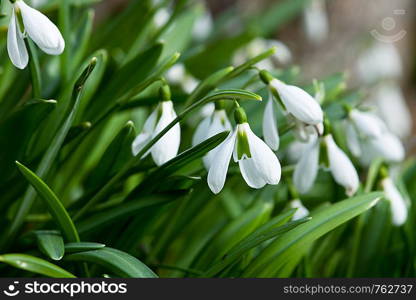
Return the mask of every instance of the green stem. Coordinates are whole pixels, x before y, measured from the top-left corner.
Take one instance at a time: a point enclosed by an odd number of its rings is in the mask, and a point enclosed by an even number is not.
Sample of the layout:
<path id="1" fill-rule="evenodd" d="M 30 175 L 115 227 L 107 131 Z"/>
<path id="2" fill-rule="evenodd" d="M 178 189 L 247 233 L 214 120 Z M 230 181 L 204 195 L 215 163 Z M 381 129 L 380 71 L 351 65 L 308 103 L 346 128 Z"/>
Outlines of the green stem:
<path id="1" fill-rule="evenodd" d="M 248 92 L 235 90 L 235 91 L 230 90 L 226 91 L 220 91 L 210 96 L 206 96 L 188 107 L 180 114 L 157 135 L 143 147 L 141 151 L 134 157 L 127 162 L 122 169 L 105 184 L 103 188 L 80 209 L 75 215 L 73 219 L 76 220 L 82 216 L 95 204 L 107 196 L 107 195 L 118 181 L 126 175 L 131 167 L 136 165 L 141 159 L 143 155 L 173 127 L 193 111 L 199 107 L 209 102 L 222 99 L 225 100 L 234 100 L 238 98 L 245 98 L 257 100 L 261 100 L 261 97 L 255 94 Z"/>
<path id="2" fill-rule="evenodd" d="M 33 42 L 26 38 L 25 43 L 29 53 L 29 67 L 31 76 L 32 88 L 32 95 L 34 99 L 41 99 L 41 79 L 39 63 L 38 57 L 35 48 L 33 44 Z"/>

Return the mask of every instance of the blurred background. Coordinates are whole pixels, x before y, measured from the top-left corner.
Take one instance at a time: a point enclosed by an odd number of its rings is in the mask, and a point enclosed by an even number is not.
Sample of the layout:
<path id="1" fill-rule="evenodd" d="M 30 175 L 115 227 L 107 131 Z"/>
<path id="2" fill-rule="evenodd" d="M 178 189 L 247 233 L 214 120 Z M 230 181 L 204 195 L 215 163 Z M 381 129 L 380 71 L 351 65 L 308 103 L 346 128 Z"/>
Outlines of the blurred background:
<path id="1" fill-rule="evenodd" d="M 405 139 L 408 150 L 414 153 L 415 142 L 411 137 L 415 131 L 411 115 L 416 115 L 416 93 L 415 89 L 416 73 L 416 41 L 414 33 L 416 25 L 415 10 L 416 2 L 411 0 L 347 0 L 313 0 L 299 16 L 284 22 L 274 31 L 269 32 L 267 37 L 283 42 L 291 52 L 291 62 L 300 67 L 302 78 L 306 81 L 344 71 L 350 88 L 359 88 L 369 103 L 378 106 L 381 116 L 396 130 L 396 134 Z M 241 22 L 245 21 L 244 17 L 254 15 L 282 1 L 276 0 L 207 0 L 203 2 L 212 19 L 226 19 L 228 14 L 232 14 L 234 24 L 228 24 L 228 34 L 233 35 L 238 33 L 240 26 L 235 23 L 235 16 L 241 16 Z M 97 24 L 110 15 L 117 15 L 127 4 L 129 0 L 108 0 L 97 4 Z M 155 18 L 164 19 L 163 14 L 157 14 Z M 391 107 L 391 103 L 398 104 Z"/>

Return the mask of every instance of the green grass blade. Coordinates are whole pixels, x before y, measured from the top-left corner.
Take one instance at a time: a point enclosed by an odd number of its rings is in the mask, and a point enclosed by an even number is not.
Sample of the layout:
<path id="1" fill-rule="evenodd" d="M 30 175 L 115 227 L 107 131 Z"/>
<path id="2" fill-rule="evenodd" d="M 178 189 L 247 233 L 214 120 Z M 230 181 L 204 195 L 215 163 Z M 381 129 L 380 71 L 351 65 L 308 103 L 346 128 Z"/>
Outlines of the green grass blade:
<path id="1" fill-rule="evenodd" d="M 64 243 L 62 237 L 59 232 L 55 231 L 47 230 L 40 231 L 36 231 L 35 233 L 38 245 L 40 249 L 45 255 L 54 260 L 61 260 L 64 255 L 65 250 L 64 249 Z"/>
<path id="2" fill-rule="evenodd" d="M 94 263 L 102 266 L 108 269 L 113 272 L 117 275 L 122 277 L 143 278 L 153 278 L 158 277 L 153 271 L 140 261 L 134 257 L 126 253 L 116 249 L 105 247 L 105 248 L 72 254 L 65 257 L 65 260 L 72 261 L 80 261 Z"/>
<path id="3" fill-rule="evenodd" d="M 68 243 L 64 245 L 65 253 L 72 253 L 88 251 L 93 250 L 97 250 L 105 247 L 105 244 L 98 243 L 92 242 L 76 242 L 72 243 Z"/>
<path id="4" fill-rule="evenodd" d="M 76 228 L 63 205 L 57 197 L 49 187 L 34 173 L 26 167 L 18 162 L 16 164 L 20 171 L 23 175 L 35 189 L 39 195 L 43 200 L 49 212 L 53 217 L 54 221 L 57 223 L 61 230 L 67 241 L 72 242 L 79 242 L 79 237 Z"/>
<path id="5" fill-rule="evenodd" d="M 371 193 L 366 195 L 347 199 L 327 207 L 312 215 L 312 220 L 295 228 L 278 238 L 265 249 L 253 260 L 244 273 L 244 277 L 273 277 L 286 263 L 292 259 L 308 245 L 320 237 L 342 224 L 362 213 L 376 204 L 382 195 L 382 193 Z"/>
<path id="6" fill-rule="evenodd" d="M 16 268 L 31 272 L 42 275 L 54 278 L 75 278 L 74 275 L 58 266 L 51 263 L 45 260 L 32 256 L 24 254 L 4 254 L 0 256 L 0 262 L 8 264 Z"/>

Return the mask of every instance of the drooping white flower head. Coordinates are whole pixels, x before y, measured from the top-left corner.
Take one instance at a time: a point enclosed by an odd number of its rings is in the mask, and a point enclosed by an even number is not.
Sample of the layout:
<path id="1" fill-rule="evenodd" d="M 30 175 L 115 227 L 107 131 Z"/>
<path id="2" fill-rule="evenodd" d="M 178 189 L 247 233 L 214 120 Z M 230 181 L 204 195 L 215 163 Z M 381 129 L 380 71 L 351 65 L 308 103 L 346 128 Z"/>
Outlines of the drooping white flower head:
<path id="1" fill-rule="evenodd" d="M 170 123 L 178 116 L 175 113 L 172 101 L 162 101 L 152 113 L 145 122 L 142 132 L 133 140 L 132 149 L 133 155 L 137 155 L 149 141 L 155 137 Z M 176 156 L 178 152 L 180 144 L 180 126 L 178 122 L 158 141 L 154 144 L 148 152 L 144 154 L 144 157 L 151 153 L 154 162 L 159 166 L 163 164 Z"/>
<path id="2" fill-rule="evenodd" d="M 264 112 L 263 120 L 262 125 L 264 139 L 266 143 L 272 150 L 277 151 L 279 147 L 280 141 L 278 131 L 276 113 L 274 100 L 270 92 L 269 94 L 269 98 L 266 105 Z"/>
<path id="3" fill-rule="evenodd" d="M 316 179 L 318 173 L 319 165 L 319 138 L 312 138 L 303 148 L 303 152 L 300 158 L 295 167 L 293 178 L 293 182 L 297 189 L 301 193 L 305 193 L 309 191 L 312 187 Z"/>
<path id="4" fill-rule="evenodd" d="M 211 33 L 213 29 L 213 20 L 211 14 L 207 10 L 201 17 L 197 18 L 194 25 L 192 34 L 194 39 L 199 41 L 207 39 Z"/>
<path id="5" fill-rule="evenodd" d="M 359 158 L 360 162 L 364 165 L 369 165 L 371 161 L 378 157 L 382 157 L 389 162 L 399 162 L 403 160 L 405 156 L 405 150 L 403 145 L 397 137 L 388 131 L 387 127 L 383 121 L 375 115 L 370 112 L 362 112 L 354 109 L 349 112 L 348 120 L 347 120 L 345 125 L 348 148 L 354 156 Z"/>
<path id="6" fill-rule="evenodd" d="M 359 186 L 359 178 L 356 170 L 350 159 L 348 157 L 336 144 L 332 136 L 333 135 L 326 135 L 325 139 L 327 150 L 330 170 L 335 181 L 346 189 L 346 193 L 349 197 L 355 194 Z"/>
<path id="7" fill-rule="evenodd" d="M 215 149 L 208 174 L 208 185 L 213 193 L 218 194 L 224 186 L 229 164 L 232 156 L 235 162 L 238 162 L 241 173 L 245 181 L 250 187 L 258 189 L 263 187 L 267 184 L 275 185 L 279 183 L 281 175 L 281 168 L 279 160 L 270 148 L 259 138 L 252 132 L 249 125 L 245 117 L 239 119 L 236 129 Z"/>
<path id="8" fill-rule="evenodd" d="M 164 26 L 169 20 L 171 16 L 171 12 L 168 8 L 164 7 L 158 9 L 153 18 L 153 22 L 157 28 L 160 28 Z"/>
<path id="9" fill-rule="evenodd" d="M 295 208 L 297 209 L 295 213 L 292 218 L 293 221 L 295 221 L 303 218 L 309 215 L 309 211 L 303 204 L 299 199 L 294 199 L 289 204 L 291 208 Z"/>
<path id="10" fill-rule="evenodd" d="M 357 71 L 359 79 L 364 81 L 367 83 L 372 83 L 386 79 L 398 79 L 402 76 L 403 68 L 401 58 L 397 49 L 392 42 L 390 43 L 377 42 L 359 56 L 357 63 Z"/>
<path id="11" fill-rule="evenodd" d="M 296 165 L 293 177 L 294 184 L 300 193 L 306 193 L 311 189 L 317 177 L 319 166 L 320 144 L 321 138 L 325 144 L 328 162 L 329 164 L 329 169 L 335 181 L 340 185 L 344 187 L 347 195 L 351 196 L 355 194 L 359 186 L 359 178 L 356 170 L 350 159 L 348 157 L 336 144 L 331 134 L 326 134 L 324 137 L 312 139 L 305 147 L 302 156 Z"/>
<path id="12" fill-rule="evenodd" d="M 215 135 L 224 131 L 231 131 L 232 127 L 224 109 L 216 109 L 211 115 L 204 118 L 198 126 L 195 132 L 193 137 L 192 144 L 194 146 Z M 212 159 L 214 158 L 213 154 L 215 153 L 215 149 L 210 151 L 204 156 L 203 161 L 206 168 L 208 171 L 210 168 Z"/>
<path id="13" fill-rule="evenodd" d="M 407 205 L 405 200 L 390 177 L 387 177 L 382 180 L 381 184 L 387 198 L 390 202 L 391 209 L 392 215 L 392 221 L 394 225 L 399 226 L 403 225 L 406 221 L 408 213 Z"/>
<path id="14" fill-rule="evenodd" d="M 385 122 L 389 130 L 394 134 L 400 138 L 403 139 L 410 136 L 413 126 L 412 117 L 401 88 L 397 83 L 391 82 L 384 82 L 377 86 L 370 98 L 370 103 L 374 105 L 378 108 L 377 113 Z"/>
<path id="15" fill-rule="evenodd" d="M 323 42 L 328 36 L 329 30 L 329 24 L 326 7 L 326 4 L 324 0 L 311 0 L 304 10 L 303 19 L 304 30 L 309 41 L 315 44 L 319 44 Z"/>
<path id="16" fill-rule="evenodd" d="M 305 91 L 298 87 L 286 84 L 276 79 L 272 79 L 269 83 L 270 88 L 275 90 L 279 94 L 280 98 L 288 113 L 292 115 L 297 119 L 302 122 L 309 125 L 317 125 L 323 122 L 323 113 L 322 109 L 315 99 Z"/>
<path id="17" fill-rule="evenodd" d="M 166 79 L 167 79 L 169 83 L 180 85 L 185 92 L 189 94 L 190 93 L 198 86 L 199 82 L 199 81 L 190 74 L 186 72 L 185 66 L 183 64 L 179 63 L 180 64 L 176 64 L 169 69 L 166 73 Z"/>
<path id="18" fill-rule="evenodd" d="M 64 50 L 65 46 L 65 42 L 58 28 L 44 15 L 37 10 L 30 7 L 22 0 L 17 0 L 13 5 L 11 18 L 9 26 L 7 46 L 10 59 L 17 68 L 22 69 L 26 67 L 28 62 L 28 55 L 24 40 L 24 35 L 22 31 L 24 31 L 35 44 L 44 52 L 51 55 L 60 55 Z M 17 13 L 19 10 L 23 21 L 24 28 L 20 28 Z"/>
<path id="19" fill-rule="evenodd" d="M 246 45 L 237 50 L 233 58 L 233 65 L 239 65 L 245 63 L 247 60 L 252 58 L 273 47 L 277 48 L 275 52 L 272 56 L 261 61 L 256 64 L 258 68 L 267 70 L 272 71 L 277 65 L 288 65 L 292 60 L 292 54 L 289 48 L 283 42 L 276 40 L 268 40 L 260 38 L 256 38 Z"/>

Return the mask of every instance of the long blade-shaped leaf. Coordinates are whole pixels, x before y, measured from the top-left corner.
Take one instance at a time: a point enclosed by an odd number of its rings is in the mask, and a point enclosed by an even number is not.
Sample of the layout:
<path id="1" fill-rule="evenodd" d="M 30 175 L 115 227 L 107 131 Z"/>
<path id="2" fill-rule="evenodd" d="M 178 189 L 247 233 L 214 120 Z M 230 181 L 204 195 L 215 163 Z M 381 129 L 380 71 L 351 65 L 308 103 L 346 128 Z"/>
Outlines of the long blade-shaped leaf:
<path id="1" fill-rule="evenodd" d="M 383 194 L 380 193 L 372 193 L 365 195 L 352 198 L 339 202 L 319 211 L 318 213 L 312 215 L 312 220 L 299 226 L 283 235 L 272 243 L 256 257 L 248 267 L 244 273 L 244 277 L 270 277 L 275 275 L 286 263 L 290 261 L 302 251 L 309 244 L 335 228 L 360 214 L 375 205 Z"/>
<path id="2" fill-rule="evenodd" d="M 50 277 L 57 278 L 75 278 L 74 275 L 58 266 L 51 263 L 42 259 L 32 256 L 24 254 L 5 254 L 0 256 L 0 262 L 5 263 L 17 268 L 28 271 L 38 274 Z"/>
<path id="3" fill-rule="evenodd" d="M 53 217 L 56 223 L 57 223 L 66 239 L 70 242 L 79 242 L 79 237 L 76 229 L 69 215 L 64 207 L 60 201 L 50 188 L 34 173 L 26 167 L 18 162 L 16 162 L 19 169 L 23 175 L 35 189 L 40 196 L 44 201 L 49 212 Z"/>
<path id="4" fill-rule="evenodd" d="M 95 263 L 102 266 L 107 268 L 113 272 L 117 275 L 124 277 L 143 278 L 153 278 L 158 277 L 153 271 L 140 261 L 134 257 L 124 252 L 120 251 L 116 249 L 106 247 L 101 249 L 77 253 L 70 255 L 64 258 L 70 261 L 83 261 L 88 262 Z"/>

